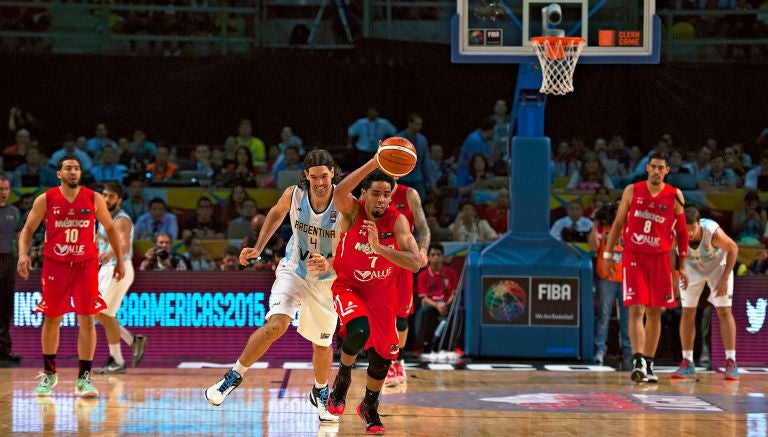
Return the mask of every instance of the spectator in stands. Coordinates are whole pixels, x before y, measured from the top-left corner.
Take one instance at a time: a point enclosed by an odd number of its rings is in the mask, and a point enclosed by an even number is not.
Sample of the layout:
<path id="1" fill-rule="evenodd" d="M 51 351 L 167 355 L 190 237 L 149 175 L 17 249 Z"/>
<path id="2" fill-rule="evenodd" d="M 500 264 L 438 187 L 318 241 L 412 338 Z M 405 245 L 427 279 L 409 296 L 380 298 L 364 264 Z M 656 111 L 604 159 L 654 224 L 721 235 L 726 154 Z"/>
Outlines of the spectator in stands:
<path id="1" fill-rule="evenodd" d="M 281 163 L 274 166 L 274 175 L 275 185 L 279 190 L 288 186 L 293 185 L 298 183 L 301 177 L 301 173 L 304 168 L 304 164 L 300 159 L 299 150 L 293 146 L 286 147 L 284 162 Z"/>
<path id="2" fill-rule="evenodd" d="M 494 128 L 495 124 L 494 120 L 489 117 L 482 120 L 477 128 L 467 136 L 461 147 L 459 158 L 456 169 L 457 173 L 457 177 L 461 180 L 466 180 L 471 170 L 471 162 L 477 154 L 484 156 L 488 162 L 488 168 L 493 167 L 490 145 L 490 141 L 493 136 Z"/>
<path id="3" fill-rule="evenodd" d="M 250 260 L 251 263 L 250 270 L 274 270 L 279 262 L 285 255 L 286 243 L 277 233 L 273 233 L 264 248 L 261 254 L 258 258 Z M 241 249 L 254 246 L 263 227 L 266 217 L 264 214 L 257 214 L 251 221 L 251 235 L 243 239 L 241 243 Z"/>
<path id="4" fill-rule="evenodd" d="M 221 147 L 215 147 L 211 152 L 211 156 L 210 160 L 211 166 L 214 172 L 213 176 L 210 181 L 210 186 L 213 187 L 218 188 L 231 185 L 231 176 L 228 172 L 227 167 L 230 164 L 227 164 L 225 159 L 226 153 Z"/>
<path id="5" fill-rule="evenodd" d="M 762 191 L 768 191 L 768 181 L 762 183 L 766 185 L 760 185 L 759 182 L 764 179 L 768 179 L 768 150 L 762 150 L 760 157 L 760 162 L 758 166 L 748 171 L 745 176 L 744 183 L 744 188 L 747 189 Z"/>
<path id="6" fill-rule="evenodd" d="M 554 178 L 563 177 L 569 177 L 573 174 L 578 172 L 582 162 L 574 155 L 569 142 L 567 141 L 560 141 L 557 146 L 552 160 L 553 174 L 552 174 Z"/>
<path id="7" fill-rule="evenodd" d="M 707 146 L 702 146 L 699 150 L 696 155 L 696 160 L 692 162 L 687 162 L 683 164 L 696 176 L 697 180 L 700 180 L 702 175 L 709 169 L 709 162 L 711 158 L 712 154 L 712 149 Z"/>
<path id="8" fill-rule="evenodd" d="M 495 205 L 483 205 L 483 208 L 478 207 L 478 214 L 481 219 L 487 220 L 491 227 L 499 234 L 506 233 L 508 229 L 510 196 L 508 189 L 499 189 L 497 195 Z"/>
<path id="9" fill-rule="evenodd" d="M 143 214 L 137 219 L 134 229 L 134 239 L 151 239 L 159 233 L 167 233 L 173 239 L 178 238 L 178 224 L 176 216 L 168 211 L 165 202 L 159 198 L 153 198 L 149 203 L 149 211 Z"/>
<path id="10" fill-rule="evenodd" d="M 160 231 L 156 236 L 154 242 L 154 246 L 148 249 L 145 253 L 144 257 L 140 263 L 139 270 L 144 271 L 182 271 L 191 270 L 187 262 L 186 258 L 180 256 L 172 250 L 172 239 L 170 235 Z"/>
<path id="11" fill-rule="evenodd" d="M 249 198 L 245 198 L 238 209 L 238 216 L 229 221 L 229 224 L 251 223 L 251 220 L 255 217 L 258 212 L 255 200 Z"/>
<path id="12" fill-rule="evenodd" d="M 211 152 L 209 146 L 204 144 L 200 144 L 195 147 L 195 155 L 194 170 L 205 174 L 206 178 L 210 179 L 214 176 L 215 170 L 211 164 L 210 160 L 211 156 Z"/>
<path id="13" fill-rule="evenodd" d="M 143 214 L 149 211 L 149 206 L 144 197 L 144 189 L 146 184 L 143 178 L 139 177 L 130 180 L 128 190 L 128 198 L 121 203 L 121 207 L 130 217 L 135 222 Z"/>
<path id="14" fill-rule="evenodd" d="M 302 139 L 294 134 L 292 128 L 288 126 L 282 128 L 280 136 L 281 139 L 277 146 L 278 152 L 276 156 L 271 160 L 273 166 L 284 161 L 284 153 L 288 146 L 293 146 L 298 149 L 301 157 L 303 157 L 306 153 Z"/>
<path id="15" fill-rule="evenodd" d="M 15 133 L 15 143 L 4 148 L 3 153 L 1 154 L 8 156 L 18 156 L 22 157 L 25 156 L 29 148 L 35 146 L 35 144 L 32 140 L 31 134 L 29 130 L 22 128 Z"/>
<path id="16" fill-rule="evenodd" d="M 760 206 L 759 196 L 756 191 L 748 191 L 744 197 L 744 207 L 738 210 L 733 213 L 731 231 L 736 236 L 735 240 L 741 244 L 758 244 L 758 241 L 765 231 L 768 220 L 768 214 L 765 209 Z"/>
<path id="17" fill-rule="evenodd" d="M 752 157 L 748 154 L 744 152 L 744 148 L 743 143 L 737 142 L 730 145 L 734 150 L 736 154 L 736 158 L 742 163 L 744 170 L 748 169 L 752 167 Z M 766 3 L 767 9 L 768 11 L 768 3 Z"/>
<path id="18" fill-rule="evenodd" d="M 435 189 L 435 188 L 448 186 L 453 178 L 453 168 L 452 164 L 453 157 L 445 158 L 443 145 L 438 144 L 432 144 L 430 148 L 430 153 L 428 158 L 428 164 L 430 168 L 429 173 L 431 177 L 430 185 Z"/>
<path id="19" fill-rule="evenodd" d="M 256 181 L 256 175 L 257 171 L 253 163 L 253 158 L 251 150 L 247 147 L 243 146 L 237 146 L 235 153 L 235 161 L 227 166 L 226 170 L 229 177 L 230 183 L 254 187 L 257 186 Z"/>
<path id="20" fill-rule="evenodd" d="M 9 112 L 8 125 L 8 131 L 15 133 L 24 128 L 30 132 L 39 132 L 43 130 L 43 126 L 30 111 L 16 107 L 12 107 Z"/>
<path id="21" fill-rule="evenodd" d="M 567 242 L 587 242 L 588 235 L 592 228 L 593 224 L 591 220 L 583 216 L 583 208 L 579 200 L 573 200 L 568 203 L 567 210 L 567 215 L 555 221 L 550 230 L 550 235 L 556 239 Z"/>
<path id="22" fill-rule="evenodd" d="M 740 143 L 736 143 L 726 147 L 723 151 L 726 169 L 731 169 L 738 178 L 739 180 L 737 187 L 743 186 L 743 183 L 746 172 L 743 162 L 738 154 L 737 149 L 741 149 Z"/>
<path id="23" fill-rule="evenodd" d="M 237 136 L 231 137 L 234 141 L 234 147 L 244 146 L 250 149 L 253 160 L 253 165 L 260 167 L 266 163 L 266 148 L 264 142 L 259 138 L 253 136 L 253 127 L 251 121 L 248 119 L 242 119 L 239 124 Z"/>
<path id="24" fill-rule="evenodd" d="M 95 136 L 87 140 L 86 147 L 89 154 L 95 158 L 99 157 L 103 148 L 109 146 L 116 148 L 118 147 L 117 143 L 109 137 L 109 133 L 105 123 L 100 123 L 96 125 Z"/>
<path id="25" fill-rule="evenodd" d="M 193 235 L 186 237 L 184 241 L 187 252 L 182 256 L 187 259 L 187 264 L 192 271 L 212 271 L 216 270 L 216 264 L 212 258 L 202 245 L 201 239 Z"/>
<path id="26" fill-rule="evenodd" d="M 239 215 L 239 209 L 241 208 L 242 204 L 245 199 L 252 199 L 248 193 L 245 187 L 241 184 L 236 184 L 231 189 L 226 208 L 225 215 L 227 220 L 231 220 Z"/>
<path id="27" fill-rule="evenodd" d="M 219 266 L 219 271 L 240 271 L 239 256 L 240 250 L 236 247 L 230 245 L 225 248 L 221 263 Z"/>
<path id="28" fill-rule="evenodd" d="M 470 196 L 472 191 L 480 189 L 496 189 L 501 188 L 501 184 L 489 170 L 489 163 L 486 157 L 481 154 L 475 154 L 469 163 L 470 167 L 468 173 L 461 175 L 457 175 L 457 185 L 458 191 L 461 196 Z"/>
<path id="29" fill-rule="evenodd" d="M 375 107 L 370 107 L 367 112 L 367 116 L 355 120 L 348 128 L 348 134 L 347 149 L 356 151 L 356 155 L 354 163 L 356 167 L 360 166 L 372 158 L 376 152 L 378 148 L 379 141 L 388 137 L 394 136 L 397 131 L 394 125 L 388 120 L 380 116 L 378 111 Z"/>
<path id="30" fill-rule="evenodd" d="M 170 149 L 164 145 L 157 146 L 157 152 L 155 158 L 155 162 L 148 164 L 146 170 L 147 170 L 149 182 L 167 180 L 176 177 L 178 166 L 170 161 L 171 156 Z"/>
<path id="31" fill-rule="evenodd" d="M 132 136 L 132 140 L 128 144 L 128 150 L 135 159 L 145 167 L 151 162 L 152 162 L 157 154 L 157 144 L 147 140 L 146 133 L 141 129 L 135 129 Z"/>
<path id="32" fill-rule="evenodd" d="M 446 317 L 454 300 L 456 290 L 458 286 L 458 274 L 453 268 L 443 266 L 444 247 L 439 243 L 431 243 L 428 250 L 428 266 L 418 274 L 417 281 L 418 295 L 421 301 L 421 306 L 415 315 L 415 327 L 417 348 L 428 354 L 433 351 L 432 339 L 439 322 L 439 317 Z"/>
<path id="33" fill-rule="evenodd" d="M 465 241 L 471 243 L 492 241 L 498 239 L 498 234 L 490 225 L 487 220 L 478 217 L 475 206 L 471 201 L 462 203 L 453 223 L 449 226 L 452 236 L 453 241 Z"/>
<path id="34" fill-rule="evenodd" d="M 709 168 L 701 173 L 698 184 L 699 189 L 706 191 L 731 190 L 735 188 L 739 181 L 738 176 L 730 169 L 725 167 L 725 157 L 722 151 L 714 151 L 711 156 Z"/>
<path id="35" fill-rule="evenodd" d="M 202 239 L 225 239 L 224 226 L 214 214 L 214 207 L 212 201 L 207 197 L 202 197 L 198 199 L 194 216 L 186 225 L 181 235 L 185 240 L 192 236 Z"/>
<path id="36" fill-rule="evenodd" d="M 115 148 L 107 146 L 102 149 L 101 153 L 100 164 L 93 166 L 90 173 L 95 182 L 102 185 L 104 182 L 113 181 L 122 184 L 127 175 L 128 169 L 125 165 L 117 163 L 117 152 Z"/>
<path id="37" fill-rule="evenodd" d="M 404 137 L 410 141 L 416 149 L 417 155 L 417 162 L 415 168 L 408 174 L 400 178 L 397 182 L 415 189 L 419 194 L 421 199 L 426 199 L 428 190 L 431 184 L 432 177 L 430 173 L 430 167 L 427 158 L 430 153 L 428 140 L 421 132 L 423 125 L 423 119 L 418 113 L 412 113 L 408 116 L 406 128 L 396 133 L 396 136 Z"/>
<path id="38" fill-rule="evenodd" d="M 768 274 L 768 249 L 764 249 L 759 252 L 754 260 L 750 264 L 749 268 L 749 272 L 754 275 L 764 275 Z"/>
<path id="39" fill-rule="evenodd" d="M 608 203 L 612 200 L 610 191 L 604 187 L 598 187 L 595 191 L 592 203 L 588 207 L 583 210 L 583 215 L 594 221 L 594 213 L 598 210 L 604 205 Z"/>
<path id="40" fill-rule="evenodd" d="M 571 190 L 593 191 L 598 187 L 603 186 L 609 189 L 614 189 L 613 182 L 606 172 L 602 163 L 594 152 L 588 152 L 584 154 L 582 165 L 580 170 L 572 174 L 568 184 L 567 188 Z"/>
<path id="41" fill-rule="evenodd" d="M 53 153 L 48 162 L 50 166 L 55 168 L 58 166 L 58 162 L 63 156 L 68 155 L 77 157 L 80 160 L 81 168 L 82 173 L 88 173 L 93 166 L 93 162 L 88 153 L 78 148 L 75 140 L 75 136 L 71 134 L 67 134 L 64 139 L 62 148 Z"/>
<path id="42" fill-rule="evenodd" d="M 433 200 L 426 200 L 423 206 L 432 241 L 449 241 L 452 239 L 452 235 L 449 229 L 450 222 L 450 218 L 447 213 L 441 212 L 437 202 Z"/>
<path id="43" fill-rule="evenodd" d="M 691 173 L 690 169 L 683 165 L 683 159 L 682 155 L 680 151 L 675 149 L 670 152 L 669 157 L 669 164 L 670 170 L 668 174 L 678 174 Z"/>
<path id="44" fill-rule="evenodd" d="M 25 163 L 18 167 L 13 174 L 13 181 L 12 185 L 15 187 L 33 187 L 37 186 L 52 187 L 59 185 L 60 181 L 56 175 L 56 171 L 47 165 L 44 156 L 40 154 L 38 147 L 32 146 L 27 149 L 25 159 Z"/>

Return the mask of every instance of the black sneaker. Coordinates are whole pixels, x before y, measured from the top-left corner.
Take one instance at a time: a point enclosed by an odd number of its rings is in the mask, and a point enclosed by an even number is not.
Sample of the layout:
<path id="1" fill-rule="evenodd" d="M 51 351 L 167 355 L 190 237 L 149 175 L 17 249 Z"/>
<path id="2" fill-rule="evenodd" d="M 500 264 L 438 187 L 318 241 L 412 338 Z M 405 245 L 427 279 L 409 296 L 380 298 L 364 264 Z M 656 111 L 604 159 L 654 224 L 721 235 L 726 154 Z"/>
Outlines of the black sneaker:
<path id="1" fill-rule="evenodd" d="M 646 367 L 646 362 L 645 358 L 641 355 L 637 354 L 634 358 L 634 367 L 631 373 L 631 377 L 632 381 L 639 382 L 643 382 L 646 377 L 647 372 Z"/>
<path id="2" fill-rule="evenodd" d="M 335 416 L 339 416 L 343 415 L 345 408 L 345 399 L 351 382 L 351 378 L 349 379 L 337 374 L 334 382 L 332 391 L 328 397 L 327 404 L 327 409 L 329 413 Z"/>
<path id="3" fill-rule="evenodd" d="M 366 427 L 367 434 L 385 434 L 385 429 L 377 410 L 378 406 L 378 400 L 375 405 L 370 405 L 363 401 L 358 405 L 357 410 L 358 415 L 364 420 Z"/>
<path id="4" fill-rule="evenodd" d="M 647 357 L 645 358 L 646 362 L 646 375 L 644 379 L 643 378 L 643 382 L 654 383 L 658 383 L 659 378 L 655 374 L 653 370 L 653 360 Z"/>
<path id="5" fill-rule="evenodd" d="M 126 374 L 126 368 L 125 363 L 119 365 L 112 356 L 110 356 L 104 366 L 97 368 L 93 369 L 93 374 Z"/>
<path id="6" fill-rule="evenodd" d="M 204 393 L 208 403 L 214 406 L 220 406 L 228 395 L 242 383 L 242 377 L 238 372 L 231 368 L 224 376 L 224 377 L 215 384 L 207 389 Z"/>
<path id="7" fill-rule="evenodd" d="M 3 361 L 11 363 L 17 363 L 21 361 L 21 357 L 20 356 L 13 353 L 9 350 L 4 351 L 0 352 L 0 361 Z"/>
<path id="8" fill-rule="evenodd" d="M 145 350 L 148 343 L 147 337 L 143 335 L 134 335 L 133 345 L 131 345 L 133 358 L 132 361 L 132 367 L 139 367 L 144 355 Z"/>

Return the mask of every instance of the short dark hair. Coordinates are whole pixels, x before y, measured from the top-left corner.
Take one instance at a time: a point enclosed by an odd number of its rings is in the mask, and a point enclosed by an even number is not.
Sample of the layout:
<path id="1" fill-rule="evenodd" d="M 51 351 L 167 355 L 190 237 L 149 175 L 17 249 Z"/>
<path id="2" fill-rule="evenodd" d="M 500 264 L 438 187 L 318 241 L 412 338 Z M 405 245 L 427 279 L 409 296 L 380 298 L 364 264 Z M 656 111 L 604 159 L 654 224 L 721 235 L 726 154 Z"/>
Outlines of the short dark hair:
<path id="1" fill-rule="evenodd" d="M 376 169 L 371 173 L 363 180 L 361 184 L 361 188 L 367 190 L 372 186 L 373 182 L 385 182 L 389 184 L 391 189 L 394 189 L 395 185 L 395 181 L 393 177 L 383 173 L 380 169 Z"/>
<path id="2" fill-rule="evenodd" d="M 437 242 L 434 242 L 430 244 L 427 252 L 428 253 L 432 250 L 436 250 L 440 251 L 441 254 L 445 254 L 444 247 L 441 243 Z"/>
<path id="3" fill-rule="evenodd" d="M 669 165 L 669 156 L 665 153 L 655 153 L 655 152 L 650 154 L 648 162 L 650 163 L 650 161 L 655 159 L 664 161 L 667 166 Z"/>
<path id="4" fill-rule="evenodd" d="M 108 190 L 118 195 L 119 198 L 123 198 L 124 194 L 124 191 L 122 185 L 114 181 L 109 181 L 104 184 L 104 189 L 102 190 Z"/>
<path id="5" fill-rule="evenodd" d="M 57 171 L 61 171 L 62 170 L 64 161 L 70 160 L 74 160 L 78 162 L 78 165 L 82 165 L 81 161 L 80 160 L 77 156 L 73 155 L 64 155 L 58 160 L 57 165 Z"/>
<path id="6" fill-rule="evenodd" d="M 151 199 L 149 203 L 149 207 L 151 208 L 153 204 L 158 204 L 156 203 L 162 204 L 165 208 L 166 206 L 166 205 L 164 201 L 160 198 L 158 197 L 154 197 L 156 198 Z"/>
<path id="7" fill-rule="evenodd" d="M 203 196 L 199 198 L 196 204 L 198 207 L 202 204 L 200 203 L 206 202 L 211 203 L 209 204 L 213 205 L 213 203 L 211 199 L 205 196 Z"/>
<path id="8" fill-rule="evenodd" d="M 701 217 L 699 212 L 697 208 L 692 206 L 689 206 L 685 208 L 686 225 L 690 225 L 699 221 Z"/>
<path id="9" fill-rule="evenodd" d="M 10 181 L 10 179 L 4 173 L 0 171 L 0 181 Z"/>

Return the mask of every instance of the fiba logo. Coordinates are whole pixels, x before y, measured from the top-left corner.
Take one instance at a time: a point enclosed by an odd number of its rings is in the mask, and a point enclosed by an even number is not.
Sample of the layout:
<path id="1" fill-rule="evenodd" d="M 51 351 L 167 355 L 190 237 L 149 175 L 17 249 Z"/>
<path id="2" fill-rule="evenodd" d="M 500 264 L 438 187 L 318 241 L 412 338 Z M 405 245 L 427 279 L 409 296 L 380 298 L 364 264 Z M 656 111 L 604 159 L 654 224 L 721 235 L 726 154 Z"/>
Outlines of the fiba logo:
<path id="1" fill-rule="evenodd" d="M 549 300 L 571 300 L 571 286 L 568 284 L 551 284 L 543 283 L 538 285 L 538 299 L 540 300 L 544 299 Z"/>
<path id="2" fill-rule="evenodd" d="M 490 316 L 493 320 L 504 322 L 510 322 L 521 316 L 525 311 L 527 303 L 526 291 L 516 281 L 510 280 L 503 280 L 490 285 L 485 292 L 484 299 L 485 306 Z"/>

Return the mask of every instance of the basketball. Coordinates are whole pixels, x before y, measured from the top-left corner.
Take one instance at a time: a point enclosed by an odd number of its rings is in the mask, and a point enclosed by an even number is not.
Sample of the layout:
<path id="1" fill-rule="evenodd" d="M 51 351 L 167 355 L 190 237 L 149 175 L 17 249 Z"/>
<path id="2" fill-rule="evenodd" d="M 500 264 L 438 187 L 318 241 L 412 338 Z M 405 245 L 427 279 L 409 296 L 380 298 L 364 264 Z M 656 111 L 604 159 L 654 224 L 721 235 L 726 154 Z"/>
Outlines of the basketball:
<path id="1" fill-rule="evenodd" d="M 408 139 L 401 137 L 391 137 L 381 141 L 376 156 L 377 163 L 380 169 L 388 175 L 395 177 L 401 177 L 410 173 L 415 167 L 417 160 L 417 156 L 416 149 Z"/>

